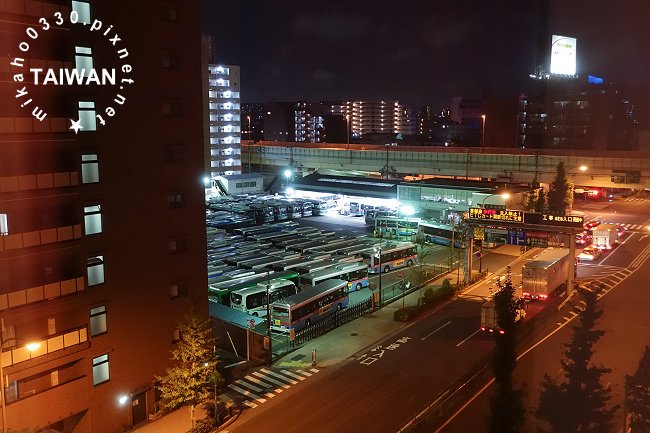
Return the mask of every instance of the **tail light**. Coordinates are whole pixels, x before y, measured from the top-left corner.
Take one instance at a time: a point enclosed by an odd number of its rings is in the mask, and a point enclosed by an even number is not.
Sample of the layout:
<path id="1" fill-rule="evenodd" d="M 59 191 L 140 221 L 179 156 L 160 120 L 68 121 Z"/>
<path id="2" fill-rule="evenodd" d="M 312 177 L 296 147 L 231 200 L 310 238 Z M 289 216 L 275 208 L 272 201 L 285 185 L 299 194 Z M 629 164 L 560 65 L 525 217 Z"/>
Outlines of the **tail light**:
<path id="1" fill-rule="evenodd" d="M 544 294 L 540 294 L 539 297 L 539 299 L 544 300 L 546 300 L 548 297 L 548 295 Z"/>
<path id="2" fill-rule="evenodd" d="M 479 329 L 481 329 L 481 331 L 486 331 L 486 327 L 483 326 Z"/>
<path id="3" fill-rule="evenodd" d="M 501 334 L 501 335 L 505 334 L 505 331 L 503 330 L 499 330 L 499 334 Z"/>

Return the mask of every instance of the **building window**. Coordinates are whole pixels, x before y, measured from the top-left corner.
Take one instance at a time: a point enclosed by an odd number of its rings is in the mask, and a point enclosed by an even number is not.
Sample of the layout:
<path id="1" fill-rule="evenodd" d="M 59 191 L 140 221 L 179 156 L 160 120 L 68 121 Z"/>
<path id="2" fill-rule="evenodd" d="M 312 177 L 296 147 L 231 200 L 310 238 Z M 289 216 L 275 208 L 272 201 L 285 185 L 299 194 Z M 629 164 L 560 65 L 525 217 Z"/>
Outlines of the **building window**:
<path id="1" fill-rule="evenodd" d="M 90 310 L 90 330 L 91 336 L 96 336 L 107 332 L 107 321 L 106 306 L 99 306 Z"/>
<path id="2" fill-rule="evenodd" d="M 182 238 L 178 239 L 173 239 L 169 241 L 168 242 L 168 251 L 171 255 L 172 254 L 178 253 L 186 251 L 187 247 L 187 243 L 186 239 Z"/>
<path id="3" fill-rule="evenodd" d="M 187 281 L 183 281 L 175 283 L 171 286 L 170 287 L 170 294 L 171 298 L 186 297 L 187 297 L 188 293 L 188 285 Z"/>
<path id="4" fill-rule="evenodd" d="M 169 145 L 171 146 L 167 146 L 166 151 L 165 159 L 167 163 L 176 163 L 183 162 L 184 158 L 182 148 L 179 146 Z"/>
<path id="5" fill-rule="evenodd" d="M 93 364 L 93 383 L 95 386 L 108 381 L 110 379 L 109 362 L 109 357 L 108 353 L 100 356 L 93 358 L 92 362 Z"/>
<path id="6" fill-rule="evenodd" d="M 161 65 L 163 69 L 180 69 L 180 56 L 173 54 L 162 54 L 161 59 Z"/>
<path id="7" fill-rule="evenodd" d="M 95 256 L 87 259 L 87 274 L 88 286 L 92 286 L 97 285 L 104 283 L 104 269 L 103 256 Z"/>
<path id="8" fill-rule="evenodd" d="M 182 115 L 182 106 L 180 102 L 176 101 L 164 101 L 163 104 L 163 115 L 166 117 L 178 117 Z"/>
<path id="9" fill-rule="evenodd" d="M 95 103 L 87 101 L 80 101 L 78 104 L 79 108 L 78 111 L 79 119 L 81 122 L 82 131 L 96 131 L 96 118 Z"/>
<path id="10" fill-rule="evenodd" d="M 7 214 L 2 213 L 1 215 L 0 213 L 0 235 L 7 235 L 8 233 L 8 223 Z"/>
<path id="11" fill-rule="evenodd" d="M 82 177 L 82 183 L 86 184 L 89 183 L 99 183 L 98 154 L 83 154 L 82 157 L 82 163 L 81 167 Z"/>
<path id="12" fill-rule="evenodd" d="M 82 1 L 78 1 L 72 0 L 72 11 L 77 13 L 78 21 L 79 23 L 90 24 L 91 20 L 90 3 Z"/>
<path id="13" fill-rule="evenodd" d="M 84 69 L 83 76 L 89 76 L 90 72 L 94 67 L 93 63 L 92 50 L 91 48 L 85 47 L 75 46 L 75 68 L 81 75 Z"/>
<path id="14" fill-rule="evenodd" d="M 84 207 L 84 222 L 85 234 L 88 235 L 97 234 L 102 232 L 102 224 L 101 205 L 93 205 Z"/>
<path id="15" fill-rule="evenodd" d="M 184 194 L 181 192 L 175 192 L 167 195 L 167 207 L 170 208 L 180 208 L 184 207 Z"/>

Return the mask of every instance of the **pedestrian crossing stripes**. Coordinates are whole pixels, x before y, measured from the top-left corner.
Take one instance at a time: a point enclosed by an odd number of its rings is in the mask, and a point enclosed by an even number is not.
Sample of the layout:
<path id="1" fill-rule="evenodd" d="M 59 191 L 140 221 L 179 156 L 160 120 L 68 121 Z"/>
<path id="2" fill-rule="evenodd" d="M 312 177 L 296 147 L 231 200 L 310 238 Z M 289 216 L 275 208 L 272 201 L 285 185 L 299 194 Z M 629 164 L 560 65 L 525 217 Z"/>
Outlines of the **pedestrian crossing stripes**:
<path id="1" fill-rule="evenodd" d="M 648 198 L 625 198 L 624 201 L 633 202 L 641 202 L 650 203 L 650 199 Z"/>
<path id="2" fill-rule="evenodd" d="M 640 231 L 645 230 L 646 226 L 645 224 L 633 224 L 627 223 L 607 222 L 603 222 L 603 224 L 615 224 L 623 228 L 628 231 Z"/>
<path id="3" fill-rule="evenodd" d="M 250 408 L 254 408 L 284 391 L 292 386 L 304 381 L 320 371 L 316 368 L 312 368 L 307 371 L 303 370 L 295 370 L 291 371 L 284 369 L 273 369 L 261 368 L 251 373 L 229 385 L 227 394 L 235 401 L 239 401 Z"/>

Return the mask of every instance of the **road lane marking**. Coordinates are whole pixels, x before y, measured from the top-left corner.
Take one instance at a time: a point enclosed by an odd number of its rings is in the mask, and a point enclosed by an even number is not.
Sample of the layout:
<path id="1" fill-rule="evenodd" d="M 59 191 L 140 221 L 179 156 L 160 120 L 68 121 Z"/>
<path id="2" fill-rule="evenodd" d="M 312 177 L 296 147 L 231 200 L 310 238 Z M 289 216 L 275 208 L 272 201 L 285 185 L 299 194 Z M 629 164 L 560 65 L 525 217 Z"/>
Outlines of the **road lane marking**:
<path id="1" fill-rule="evenodd" d="M 253 372 L 252 374 L 256 376 L 260 377 L 269 382 L 287 389 L 291 387 L 285 383 L 283 383 L 272 378 L 268 377 L 264 375 L 259 372 Z M 276 392 L 278 391 L 277 389 Z"/>
<path id="2" fill-rule="evenodd" d="M 264 390 L 260 388 L 248 383 L 243 381 L 243 380 L 240 379 L 235 382 L 235 383 L 239 384 L 253 391 L 258 393 L 262 393 Z"/>
<path id="3" fill-rule="evenodd" d="M 476 334 L 482 330 L 479 329 L 473 333 L 469 336 L 456 345 L 456 347 L 458 347 L 468 340 Z"/>
<path id="4" fill-rule="evenodd" d="M 250 375 L 246 375 L 248 376 L 245 376 L 245 379 L 254 383 L 256 383 L 266 388 L 274 388 L 273 386 L 254 377 Z M 279 393 L 283 391 L 283 390 L 279 388 L 274 390 L 274 392 Z"/>
<path id="5" fill-rule="evenodd" d="M 615 252 L 619 250 L 619 248 L 623 245 L 630 239 L 635 236 L 636 233 L 633 233 L 625 239 L 619 246 L 617 249 L 613 250 L 611 254 L 607 255 L 607 257 L 606 257 L 600 261 L 600 264 L 602 264 L 614 255 Z"/>
<path id="6" fill-rule="evenodd" d="M 310 369 L 310 371 L 314 373 L 318 373 L 319 371 L 318 369 L 314 368 Z"/>
<path id="7" fill-rule="evenodd" d="M 263 372 L 271 375 L 287 382 L 294 385 L 298 383 L 298 382 L 294 380 L 275 372 L 267 369 L 261 369 Z"/>
<path id="8" fill-rule="evenodd" d="M 266 401 L 267 400 L 263 398 L 244 389 L 233 384 L 229 384 L 228 387 L 244 395 L 257 401 L 261 403 L 265 403 Z"/>
<path id="9" fill-rule="evenodd" d="M 227 365 L 228 366 L 224 366 L 225 369 L 230 368 L 247 362 L 246 360 L 242 360 L 242 361 Z"/>
<path id="10" fill-rule="evenodd" d="M 243 404 L 245 404 L 250 407 L 252 408 L 256 408 L 258 405 L 248 400 L 247 400 L 243 402 L 245 403 Z"/>
<path id="11" fill-rule="evenodd" d="M 421 339 L 421 341 L 423 341 L 427 338 L 445 327 L 451 323 L 451 321 L 449 321 L 437 329 L 433 331 Z"/>
<path id="12" fill-rule="evenodd" d="M 296 370 L 296 372 L 308 377 L 312 376 L 312 374 L 308 372 L 301 370 Z"/>
<path id="13" fill-rule="evenodd" d="M 306 379 L 305 378 L 301 376 L 286 370 L 281 370 L 281 372 L 289 376 L 297 379 L 302 381 Z"/>

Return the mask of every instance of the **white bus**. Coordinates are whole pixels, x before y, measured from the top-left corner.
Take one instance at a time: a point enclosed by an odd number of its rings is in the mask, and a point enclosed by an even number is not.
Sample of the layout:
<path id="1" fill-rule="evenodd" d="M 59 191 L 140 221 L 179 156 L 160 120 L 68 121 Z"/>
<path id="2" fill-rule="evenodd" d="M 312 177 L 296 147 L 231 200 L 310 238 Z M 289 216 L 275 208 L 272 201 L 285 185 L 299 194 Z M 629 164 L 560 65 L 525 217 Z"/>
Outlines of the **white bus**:
<path id="1" fill-rule="evenodd" d="M 362 253 L 362 257 L 368 261 L 369 265 L 368 272 L 371 273 L 388 272 L 394 269 L 411 266 L 417 262 L 417 246 L 412 243 L 391 243 L 378 247 L 374 250 L 369 250 Z M 381 252 L 381 257 L 378 253 Z"/>
<path id="2" fill-rule="evenodd" d="M 266 293 L 267 288 L 265 283 L 259 283 L 255 286 L 234 291 L 230 293 L 230 306 L 234 309 L 255 316 L 262 317 L 266 317 L 267 312 Z M 294 283 L 288 280 L 276 278 L 269 281 L 269 295 L 271 303 L 281 300 L 298 292 Z"/>
<path id="3" fill-rule="evenodd" d="M 349 292 L 353 290 L 357 291 L 368 286 L 368 264 L 361 262 L 353 263 L 342 263 L 316 271 L 301 275 L 300 280 L 301 287 L 306 290 L 324 281 L 332 279 L 337 279 L 347 281 L 347 291 Z"/>

